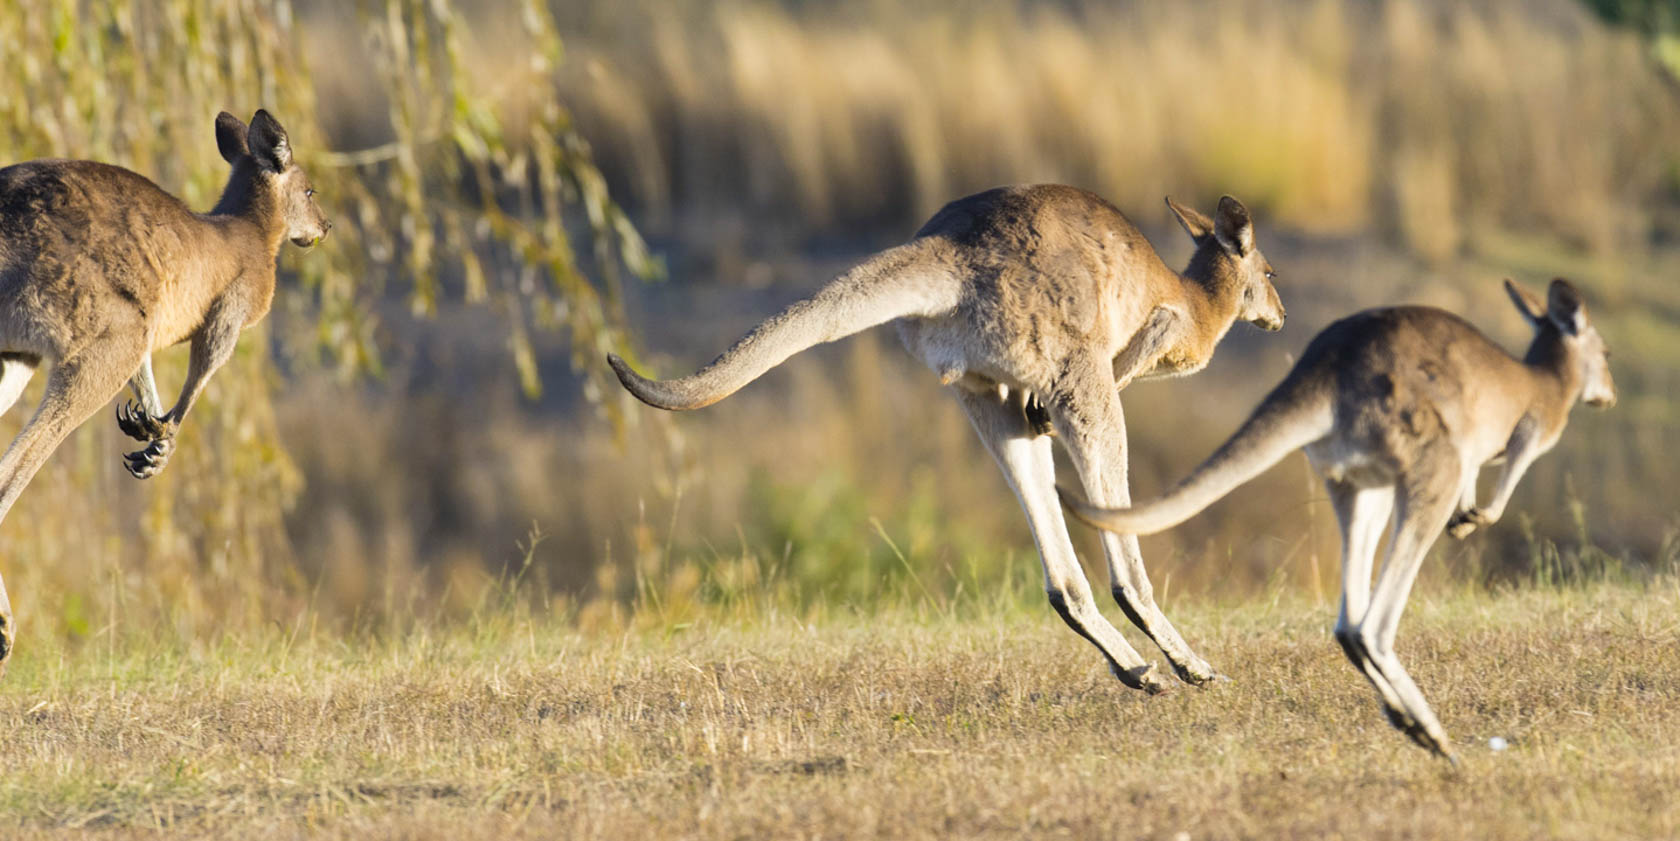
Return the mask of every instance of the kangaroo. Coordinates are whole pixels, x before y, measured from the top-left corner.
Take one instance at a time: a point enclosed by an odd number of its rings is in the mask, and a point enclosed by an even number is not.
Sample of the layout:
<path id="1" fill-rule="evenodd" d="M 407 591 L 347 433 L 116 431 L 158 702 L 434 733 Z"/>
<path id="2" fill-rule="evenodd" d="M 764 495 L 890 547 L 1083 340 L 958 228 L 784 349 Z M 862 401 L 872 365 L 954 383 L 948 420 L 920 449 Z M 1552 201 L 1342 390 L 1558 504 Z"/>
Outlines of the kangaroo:
<path id="1" fill-rule="evenodd" d="M 332 227 L 314 200 L 309 178 L 295 165 L 286 131 L 267 111 L 258 110 L 249 127 L 225 111 L 216 118 L 216 142 L 232 173 L 213 211 L 200 215 L 141 175 L 119 167 L 89 161 L 37 160 L 0 169 L 0 414 L 15 404 L 35 370 L 44 363 L 52 368 L 41 403 L 0 459 L 0 521 L 63 438 L 129 384 L 139 401 L 118 409 L 119 428 L 148 446 L 124 457 L 125 468 L 138 479 L 156 475 L 169 460 L 179 426 L 213 373 L 230 358 L 240 331 L 261 319 L 270 309 L 275 286 L 275 260 L 285 239 L 301 247 L 314 246 Z M 158 397 L 150 363 L 151 352 L 191 339 L 189 370 L 177 402 L 166 413 Z M 0 581 L 0 674 L 13 649 L 16 634 L 10 602 Z"/>
<path id="2" fill-rule="evenodd" d="M 698 409 L 726 397 L 799 351 L 893 321 L 904 345 L 950 386 L 1023 507 L 1039 550 L 1049 601 L 1066 623 L 1098 648 L 1122 683 L 1154 693 L 1165 689 L 1155 672 L 1096 608 L 1056 500 L 1050 430 L 1063 442 L 1088 492 L 1111 505 L 1128 504 L 1126 438 L 1118 391 L 1134 379 L 1186 375 L 1204 367 L 1218 342 L 1237 319 L 1276 331 L 1285 318 L 1270 265 L 1257 247 L 1249 211 L 1234 198 L 1223 197 L 1214 220 L 1167 199 L 1168 205 L 1197 246 L 1184 274 L 1173 272 L 1121 211 L 1092 193 L 1066 186 L 1040 185 L 1000 188 L 951 202 L 930 219 L 908 243 L 875 255 L 760 325 L 692 377 L 660 382 L 641 377 L 615 354 L 607 358 L 625 388 L 651 406 L 673 410 Z M 1187 645 L 1156 605 L 1135 538 L 1109 535 L 1103 539 L 1112 592 L 1128 617 L 1164 651 L 1179 679 L 1199 686 L 1217 678 L 1216 672 Z"/>
<path id="3" fill-rule="evenodd" d="M 1466 321 L 1439 309 L 1414 306 L 1367 310 L 1334 323 L 1313 339 L 1291 371 L 1226 443 L 1164 498 L 1128 509 L 1105 509 L 1063 496 L 1078 517 L 1111 532 L 1148 535 L 1179 524 L 1300 447 L 1325 482 L 1341 528 L 1343 547 L 1342 603 L 1334 634 L 1346 655 L 1377 689 L 1389 721 L 1421 746 L 1456 763 L 1441 725 L 1393 651 L 1400 616 L 1423 558 L 1443 528 L 1458 539 L 1500 518 L 1519 479 L 1536 458 L 1556 445 L 1576 400 L 1600 408 L 1615 404 L 1606 344 L 1590 321 L 1580 293 L 1564 279 L 1552 281 L 1546 305 L 1508 279 L 1504 288 L 1536 334 L 1523 360 L 1517 361 Z M 1476 481 L 1482 465 L 1503 462 L 1490 503 L 1476 505 Z M 1373 591 L 1371 573 L 1379 538 L 1393 515 L 1387 554 Z"/>

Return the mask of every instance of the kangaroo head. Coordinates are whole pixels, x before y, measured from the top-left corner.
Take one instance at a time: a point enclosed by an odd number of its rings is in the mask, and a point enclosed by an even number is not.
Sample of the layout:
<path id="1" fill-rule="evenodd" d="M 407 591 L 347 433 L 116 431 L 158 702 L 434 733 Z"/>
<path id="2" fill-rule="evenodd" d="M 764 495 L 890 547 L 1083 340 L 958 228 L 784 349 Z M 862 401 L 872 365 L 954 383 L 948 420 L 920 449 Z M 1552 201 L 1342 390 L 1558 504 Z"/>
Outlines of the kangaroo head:
<path id="1" fill-rule="evenodd" d="M 1210 291 L 1217 296 L 1232 296 L 1237 306 L 1236 319 L 1249 322 L 1268 330 L 1281 330 L 1287 313 L 1273 284 L 1275 272 L 1256 244 L 1250 214 L 1238 200 L 1228 195 L 1221 198 L 1213 221 L 1196 210 L 1178 204 L 1168 197 L 1166 202 L 1197 246 L 1186 275 L 1210 284 Z"/>
<path id="2" fill-rule="evenodd" d="M 249 161 L 254 168 L 254 179 L 267 182 L 276 200 L 275 208 L 286 237 L 301 248 L 317 244 L 333 226 L 313 198 L 315 192 L 306 174 L 295 164 L 286 130 L 265 110 L 257 110 L 249 127 L 227 111 L 219 114 L 216 123 L 218 147 L 222 157 L 237 169 L 242 161 Z"/>
<path id="3" fill-rule="evenodd" d="M 1563 278 L 1556 278 L 1549 285 L 1547 300 L 1543 305 L 1536 296 L 1507 278 L 1504 282 L 1505 289 L 1518 309 L 1536 330 L 1536 343 L 1547 340 L 1559 342 L 1575 367 L 1581 382 L 1580 399 L 1589 406 L 1606 408 L 1615 405 L 1616 393 L 1608 362 L 1610 353 L 1604 340 L 1589 319 L 1584 301 L 1576 288 Z"/>

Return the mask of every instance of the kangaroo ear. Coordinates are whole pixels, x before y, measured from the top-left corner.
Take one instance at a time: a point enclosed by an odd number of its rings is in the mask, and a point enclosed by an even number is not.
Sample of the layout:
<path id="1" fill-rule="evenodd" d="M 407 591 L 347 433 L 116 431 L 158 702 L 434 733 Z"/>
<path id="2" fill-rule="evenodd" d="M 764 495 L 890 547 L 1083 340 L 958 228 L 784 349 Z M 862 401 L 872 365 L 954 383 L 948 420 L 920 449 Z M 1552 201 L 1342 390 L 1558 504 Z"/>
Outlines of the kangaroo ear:
<path id="1" fill-rule="evenodd" d="M 1215 236 L 1223 247 L 1234 256 L 1245 256 L 1254 249 L 1254 237 L 1251 219 L 1248 211 L 1239 201 L 1227 195 L 1222 197 L 1217 209 L 1214 230 Z"/>
<path id="2" fill-rule="evenodd" d="M 1517 284 L 1507 277 L 1503 282 L 1505 290 L 1520 313 L 1534 328 L 1539 328 L 1547 316 L 1547 309 L 1537 296 Z"/>
<path id="3" fill-rule="evenodd" d="M 1213 222 L 1197 210 L 1180 205 L 1169 196 L 1164 199 L 1170 210 L 1175 214 L 1178 220 L 1187 233 L 1199 245 L 1213 231 Z"/>
<path id="4" fill-rule="evenodd" d="M 247 142 L 250 153 L 261 166 L 274 172 L 283 172 L 292 164 L 292 155 L 287 134 L 281 125 L 265 110 L 258 110 L 252 120 L 248 131 Z"/>
<path id="5" fill-rule="evenodd" d="M 1587 327 L 1587 317 L 1584 301 L 1573 285 L 1563 278 L 1557 278 L 1552 281 L 1548 290 L 1547 316 L 1563 332 L 1570 335 L 1577 335 Z"/>
<path id="6" fill-rule="evenodd" d="M 231 164 L 248 153 L 246 125 L 235 116 L 223 110 L 216 118 L 216 136 L 219 151 L 224 160 Z"/>

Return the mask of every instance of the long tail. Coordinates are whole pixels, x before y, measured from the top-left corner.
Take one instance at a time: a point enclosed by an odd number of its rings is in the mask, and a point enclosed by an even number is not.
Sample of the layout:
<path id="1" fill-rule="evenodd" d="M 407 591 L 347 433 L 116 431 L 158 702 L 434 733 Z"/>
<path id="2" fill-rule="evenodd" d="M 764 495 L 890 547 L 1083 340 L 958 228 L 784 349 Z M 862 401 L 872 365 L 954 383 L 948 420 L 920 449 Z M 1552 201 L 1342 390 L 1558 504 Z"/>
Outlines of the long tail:
<path id="1" fill-rule="evenodd" d="M 1078 518 L 1094 526 L 1122 534 L 1152 534 L 1178 525 L 1282 459 L 1289 453 L 1329 434 L 1333 425 L 1333 412 L 1330 388 L 1307 377 L 1291 376 L 1273 390 L 1237 432 L 1172 491 L 1156 500 L 1130 508 L 1100 508 L 1062 493 L 1063 501 Z"/>
<path id="2" fill-rule="evenodd" d="M 842 338 L 888 321 L 907 316 L 933 316 L 948 312 L 956 306 L 961 286 L 955 273 L 932 257 L 924 240 L 918 240 L 880 253 L 831 281 L 813 296 L 793 304 L 756 327 L 706 367 L 689 377 L 660 381 L 641 377 L 619 356 L 608 353 L 608 361 L 626 389 L 647 404 L 672 411 L 702 408 L 723 399 L 796 353 L 816 345 Z"/>

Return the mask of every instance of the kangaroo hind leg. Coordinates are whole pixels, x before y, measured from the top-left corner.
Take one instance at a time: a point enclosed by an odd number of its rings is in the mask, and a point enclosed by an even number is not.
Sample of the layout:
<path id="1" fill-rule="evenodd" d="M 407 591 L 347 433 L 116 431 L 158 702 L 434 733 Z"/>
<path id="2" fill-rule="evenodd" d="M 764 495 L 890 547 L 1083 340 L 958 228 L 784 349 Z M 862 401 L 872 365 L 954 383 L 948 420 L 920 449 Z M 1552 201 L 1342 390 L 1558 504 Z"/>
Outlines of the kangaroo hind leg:
<path id="1" fill-rule="evenodd" d="M 982 393 L 958 390 L 959 398 L 976 430 L 1004 474 L 1027 517 L 1043 566 L 1046 593 L 1054 609 L 1074 631 L 1102 651 L 1113 673 L 1126 685 L 1154 694 L 1165 690 L 1154 669 L 1098 610 L 1072 544 L 1056 494 L 1051 439 L 1038 434 L 1029 422 L 1022 393 L 1002 394 L 1000 389 Z"/>
<path id="2" fill-rule="evenodd" d="M 1437 755 L 1455 762 L 1447 735 L 1416 684 L 1393 651 L 1398 623 L 1425 556 L 1450 519 L 1461 491 L 1461 467 L 1454 448 L 1442 443 L 1421 452 L 1418 460 L 1399 479 L 1396 486 L 1395 515 L 1386 558 L 1372 593 L 1370 606 L 1357 626 L 1357 639 L 1370 668 L 1374 668 L 1391 687 L 1399 706 L 1385 696 L 1384 703 L 1391 722 L 1418 744 Z"/>
<path id="3" fill-rule="evenodd" d="M 1342 598 L 1334 635 L 1346 656 L 1366 677 L 1381 697 L 1384 707 L 1396 727 L 1406 731 L 1410 724 L 1393 720 L 1393 711 L 1403 709 L 1400 697 L 1367 654 L 1359 636 L 1359 627 L 1369 611 L 1374 558 L 1380 545 L 1382 533 L 1394 510 L 1394 490 L 1392 486 L 1360 487 L 1350 482 L 1331 480 L 1326 482 L 1327 491 L 1340 525 L 1343 548 L 1342 563 Z"/>
<path id="4" fill-rule="evenodd" d="M 67 435 L 113 397 L 121 387 L 129 368 L 104 364 L 107 354 L 94 362 L 79 357 L 63 360 L 54 366 L 41 401 L 34 414 L 0 458 L 0 522 L 41 466 Z M 14 647 L 16 625 L 0 579 L 0 674 Z M 137 363 L 139 352 L 137 348 L 133 358 Z"/>
<path id="5" fill-rule="evenodd" d="M 1072 360 L 1065 369 L 1067 374 L 1051 389 L 1048 410 L 1092 504 L 1105 507 L 1130 506 L 1125 423 L 1111 365 L 1092 360 Z M 1193 652 L 1155 602 L 1136 535 L 1120 535 L 1104 530 L 1100 534 L 1109 570 L 1112 593 L 1126 615 L 1164 652 L 1179 679 L 1194 685 L 1207 685 L 1220 677 L 1213 667 Z"/>

